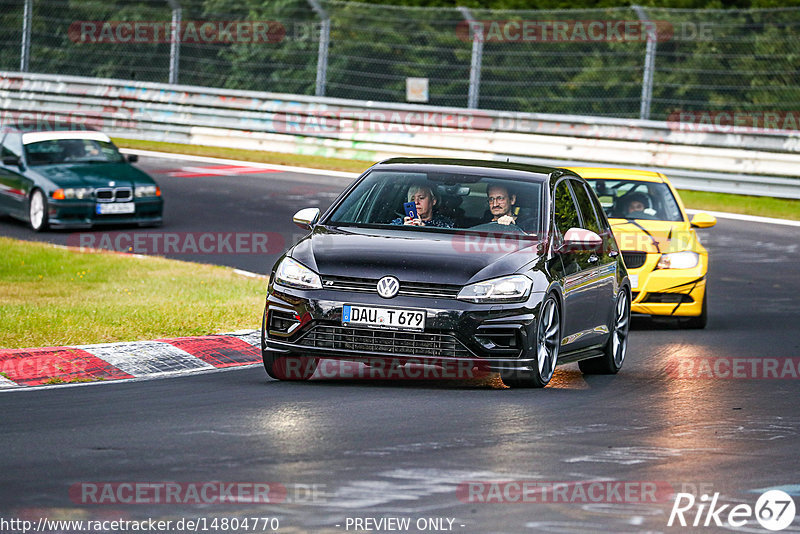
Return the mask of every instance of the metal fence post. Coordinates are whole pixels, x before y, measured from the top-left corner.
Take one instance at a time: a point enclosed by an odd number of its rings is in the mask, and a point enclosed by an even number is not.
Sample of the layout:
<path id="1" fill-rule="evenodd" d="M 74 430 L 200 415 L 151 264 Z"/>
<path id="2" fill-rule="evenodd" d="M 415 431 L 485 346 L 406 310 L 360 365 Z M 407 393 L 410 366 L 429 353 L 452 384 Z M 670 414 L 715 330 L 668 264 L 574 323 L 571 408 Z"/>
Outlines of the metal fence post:
<path id="1" fill-rule="evenodd" d="M 179 0 L 166 0 L 172 10 L 171 42 L 170 51 L 169 78 L 169 84 L 178 84 L 180 46 L 180 28 L 182 20 L 182 11 Z"/>
<path id="2" fill-rule="evenodd" d="M 655 27 L 647 29 L 646 53 L 643 76 L 641 98 L 640 115 L 640 119 L 645 120 L 649 119 L 650 115 L 655 66 L 656 41 L 657 37 Z M 632 6 L 640 21 L 644 23 L 650 22 L 643 8 L 637 5 Z"/>
<path id="3" fill-rule="evenodd" d="M 23 15 L 23 23 L 21 49 L 20 62 L 20 72 L 28 72 L 29 68 L 30 49 L 31 41 L 32 12 L 33 10 L 33 0 L 25 0 Z"/>
<path id="4" fill-rule="evenodd" d="M 457 8 L 468 23 L 470 28 L 469 34 L 472 39 L 472 52 L 470 70 L 470 75 L 467 108 L 474 109 L 478 108 L 480 86 L 483 46 L 483 26 L 475 20 L 468 8 L 464 7 Z M 480 34 L 477 33 L 480 27 Z"/>
<path id="5" fill-rule="evenodd" d="M 308 0 L 309 4 L 321 19 L 320 36 L 316 77 L 316 81 L 315 96 L 325 96 L 328 58 L 328 54 L 330 35 L 330 17 L 318 0 Z"/>

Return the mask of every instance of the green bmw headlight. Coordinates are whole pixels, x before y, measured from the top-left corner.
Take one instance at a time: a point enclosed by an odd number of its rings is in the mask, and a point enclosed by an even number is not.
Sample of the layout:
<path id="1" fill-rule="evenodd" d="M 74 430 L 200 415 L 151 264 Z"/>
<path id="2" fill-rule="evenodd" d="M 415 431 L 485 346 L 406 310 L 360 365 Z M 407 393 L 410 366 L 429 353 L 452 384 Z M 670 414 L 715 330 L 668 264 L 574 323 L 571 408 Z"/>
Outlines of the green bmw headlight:
<path id="1" fill-rule="evenodd" d="M 135 186 L 135 197 L 137 198 L 152 197 L 161 196 L 160 188 L 155 185 L 147 185 L 143 186 Z"/>

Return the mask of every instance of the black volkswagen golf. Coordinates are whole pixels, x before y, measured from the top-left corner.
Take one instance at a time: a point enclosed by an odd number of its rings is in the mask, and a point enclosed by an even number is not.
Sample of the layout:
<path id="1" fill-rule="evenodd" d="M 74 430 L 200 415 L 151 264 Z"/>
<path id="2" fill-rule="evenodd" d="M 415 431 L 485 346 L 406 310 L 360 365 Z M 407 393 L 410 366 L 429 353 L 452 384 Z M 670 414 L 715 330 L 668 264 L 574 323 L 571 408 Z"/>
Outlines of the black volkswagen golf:
<path id="1" fill-rule="evenodd" d="M 409 365 L 413 362 L 435 366 L 457 364 L 499 373 L 506 385 L 513 387 L 546 387 L 557 364 L 577 361 L 583 373 L 618 373 L 625 359 L 630 313 L 630 287 L 624 263 L 604 212 L 590 187 L 579 175 L 564 169 L 499 162 L 446 159 L 395 158 L 374 165 L 347 188 L 322 216 L 316 207 L 300 210 L 293 221 L 310 232 L 280 258 L 272 270 L 262 324 L 262 354 L 268 376 L 283 380 L 305 380 L 312 376 L 321 358 L 375 364 Z"/>

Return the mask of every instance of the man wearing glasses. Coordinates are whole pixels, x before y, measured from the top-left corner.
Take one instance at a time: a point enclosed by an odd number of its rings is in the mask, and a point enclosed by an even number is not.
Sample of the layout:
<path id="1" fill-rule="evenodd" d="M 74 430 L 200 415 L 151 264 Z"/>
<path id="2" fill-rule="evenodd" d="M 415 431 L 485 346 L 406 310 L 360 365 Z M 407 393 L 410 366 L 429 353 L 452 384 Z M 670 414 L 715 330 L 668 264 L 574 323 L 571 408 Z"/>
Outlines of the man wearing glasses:
<path id="1" fill-rule="evenodd" d="M 506 187 L 498 185 L 490 185 L 487 189 L 487 199 L 493 222 L 504 225 L 516 224 L 516 216 L 512 211 L 516 202 L 516 195 L 510 193 Z"/>

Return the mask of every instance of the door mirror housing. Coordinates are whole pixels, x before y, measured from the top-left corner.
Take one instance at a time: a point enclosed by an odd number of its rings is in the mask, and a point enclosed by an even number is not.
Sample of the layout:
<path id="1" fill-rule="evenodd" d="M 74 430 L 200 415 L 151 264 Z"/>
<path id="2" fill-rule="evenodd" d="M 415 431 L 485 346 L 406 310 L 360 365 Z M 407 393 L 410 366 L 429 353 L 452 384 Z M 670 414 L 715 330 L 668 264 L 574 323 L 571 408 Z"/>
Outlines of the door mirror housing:
<path id="1" fill-rule="evenodd" d="M 714 226 L 717 222 L 715 217 L 706 213 L 701 212 L 694 215 L 690 222 L 692 227 L 699 228 L 709 228 Z"/>
<path id="2" fill-rule="evenodd" d="M 582 251 L 596 251 L 602 247 L 603 241 L 601 237 L 595 232 L 582 228 L 572 227 L 564 235 L 563 241 L 558 250 L 559 252 Z"/>
<path id="3" fill-rule="evenodd" d="M 20 166 L 21 161 L 19 157 L 14 155 L 9 155 L 11 156 L 4 156 L 2 159 L 3 165 L 8 166 Z"/>
<path id="4" fill-rule="evenodd" d="M 136 154 L 128 154 L 126 157 L 127 162 L 131 163 L 135 163 L 138 162 L 138 155 Z"/>
<path id="5" fill-rule="evenodd" d="M 318 220 L 321 211 L 317 208 L 304 208 L 295 213 L 292 219 L 293 223 L 305 230 L 311 230 Z"/>

